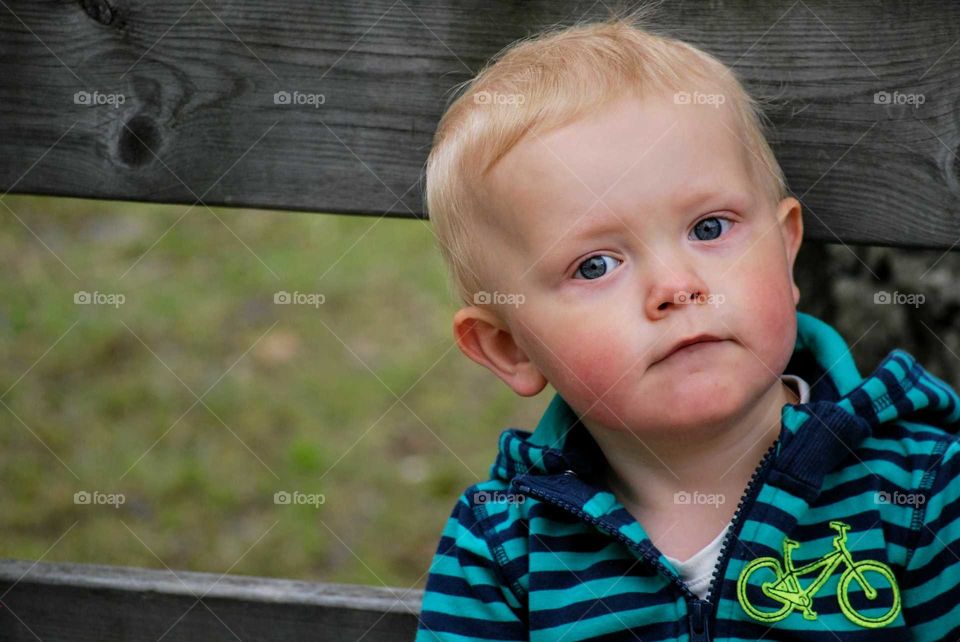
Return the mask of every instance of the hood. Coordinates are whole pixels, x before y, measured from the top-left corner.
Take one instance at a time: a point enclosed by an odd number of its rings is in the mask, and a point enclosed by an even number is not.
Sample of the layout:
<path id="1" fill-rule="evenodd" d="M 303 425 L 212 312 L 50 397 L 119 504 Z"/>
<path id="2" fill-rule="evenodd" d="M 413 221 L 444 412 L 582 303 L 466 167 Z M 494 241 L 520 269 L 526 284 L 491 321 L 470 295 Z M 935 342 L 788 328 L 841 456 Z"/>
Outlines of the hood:
<path id="1" fill-rule="evenodd" d="M 794 351 L 784 373 L 798 375 L 811 385 L 808 403 L 785 405 L 782 410 L 782 425 L 776 451 L 783 469 L 791 471 L 798 490 L 816 492 L 823 474 L 848 455 L 861 440 L 892 422 L 911 422 L 933 426 L 955 433 L 960 425 L 960 398 L 950 386 L 924 369 L 913 356 L 901 349 L 893 349 L 866 379 L 860 375 L 845 341 L 833 327 L 809 314 L 797 312 L 797 334 Z M 563 398 L 556 393 L 533 433 L 515 428 L 506 429 L 501 434 L 498 454 L 490 470 L 490 478 L 508 481 L 519 475 L 551 475 L 571 471 L 587 477 L 605 467 L 605 458 L 595 441 Z M 802 426 L 804 440 L 793 440 Z M 819 421 L 809 421 L 814 415 Z"/>

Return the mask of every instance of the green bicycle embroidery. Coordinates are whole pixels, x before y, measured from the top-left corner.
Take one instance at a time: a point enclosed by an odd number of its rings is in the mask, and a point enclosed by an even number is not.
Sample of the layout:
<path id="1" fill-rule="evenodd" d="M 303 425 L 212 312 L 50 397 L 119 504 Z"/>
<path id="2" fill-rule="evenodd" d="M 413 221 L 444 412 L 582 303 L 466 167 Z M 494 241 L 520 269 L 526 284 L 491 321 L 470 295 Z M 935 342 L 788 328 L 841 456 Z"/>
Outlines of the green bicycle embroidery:
<path id="1" fill-rule="evenodd" d="M 892 571 L 886 564 L 873 560 L 854 561 L 845 544 L 850 526 L 840 521 L 831 521 L 828 525 L 839 533 L 833 539 L 834 550 L 815 561 L 797 568 L 793 566 L 791 551 L 801 545 L 796 541 L 784 537 L 783 546 L 784 565 L 773 557 L 756 558 L 746 565 L 740 574 L 737 584 L 738 601 L 745 612 L 754 619 L 769 623 L 780 621 L 786 617 L 795 609 L 801 610 L 805 619 L 815 620 L 818 614 L 811 608 L 813 597 L 827 581 L 834 571 L 844 562 L 847 567 L 840 578 L 837 588 L 837 598 L 843 614 L 852 622 L 863 627 L 875 628 L 884 627 L 896 618 L 901 608 L 900 594 Z M 866 598 L 873 601 L 879 594 L 879 589 L 888 584 L 892 591 L 894 601 L 887 611 L 878 616 L 870 617 L 856 610 L 850 603 L 851 582 L 856 581 Z M 761 609 L 750 602 L 747 596 L 747 588 L 750 577 L 762 569 L 769 569 L 775 580 L 763 582 L 760 587 L 765 596 L 783 605 L 775 610 Z M 813 573 L 822 568 L 816 579 L 803 590 L 797 577 Z"/>

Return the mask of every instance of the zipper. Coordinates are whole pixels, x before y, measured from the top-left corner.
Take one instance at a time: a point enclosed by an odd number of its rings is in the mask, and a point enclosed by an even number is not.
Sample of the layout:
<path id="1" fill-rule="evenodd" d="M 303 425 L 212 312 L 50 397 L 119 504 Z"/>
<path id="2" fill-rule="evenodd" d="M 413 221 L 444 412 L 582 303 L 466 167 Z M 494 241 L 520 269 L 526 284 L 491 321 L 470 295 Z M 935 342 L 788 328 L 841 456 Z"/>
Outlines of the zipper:
<path id="1" fill-rule="evenodd" d="M 705 600 L 698 599 L 690 604 L 689 614 L 690 626 L 690 638 L 691 642 L 709 642 L 711 638 L 708 626 L 709 619 L 709 615 L 711 604 Z"/>
<path id="2" fill-rule="evenodd" d="M 746 504 L 753 501 L 758 493 L 759 484 L 762 480 L 771 461 L 772 457 L 780 442 L 780 436 L 770 445 L 752 475 L 739 501 L 729 528 L 722 541 L 718 561 L 714 568 L 710 586 L 705 603 L 706 613 L 698 612 L 701 621 L 705 618 L 703 625 L 704 637 L 695 637 L 691 634 L 692 640 L 710 640 L 710 630 L 715 626 L 716 609 L 712 608 L 724 574 L 731 552 L 730 541 L 737 530 Z"/>

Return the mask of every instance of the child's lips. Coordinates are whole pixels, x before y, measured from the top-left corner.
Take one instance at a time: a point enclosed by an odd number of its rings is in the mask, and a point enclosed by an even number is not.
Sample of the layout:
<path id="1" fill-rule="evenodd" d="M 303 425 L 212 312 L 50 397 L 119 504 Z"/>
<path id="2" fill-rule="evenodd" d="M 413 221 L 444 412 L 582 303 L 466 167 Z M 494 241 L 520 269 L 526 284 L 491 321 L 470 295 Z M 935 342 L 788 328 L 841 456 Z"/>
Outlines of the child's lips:
<path id="1" fill-rule="evenodd" d="M 674 348 L 667 354 L 651 364 L 654 365 L 669 360 L 680 360 L 699 353 L 707 349 L 724 344 L 726 340 L 713 337 L 705 337 L 690 343 L 686 343 Z"/>

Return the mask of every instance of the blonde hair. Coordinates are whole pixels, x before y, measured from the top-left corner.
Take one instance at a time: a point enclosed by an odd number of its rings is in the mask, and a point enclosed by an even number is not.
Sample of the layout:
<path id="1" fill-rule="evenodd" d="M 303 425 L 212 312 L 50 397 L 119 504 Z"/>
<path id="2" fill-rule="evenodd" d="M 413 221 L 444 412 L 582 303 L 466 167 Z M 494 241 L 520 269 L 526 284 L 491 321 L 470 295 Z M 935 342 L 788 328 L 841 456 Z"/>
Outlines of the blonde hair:
<path id="1" fill-rule="evenodd" d="M 480 224 L 493 221 L 481 205 L 483 179 L 492 167 L 526 135 L 562 127 L 610 100 L 632 92 L 639 96 L 666 91 L 681 92 L 692 81 L 715 87 L 730 105 L 750 157 L 750 171 L 759 172 L 767 200 L 775 203 L 789 194 L 783 173 L 764 135 L 763 110 L 728 67 L 711 55 L 676 38 L 656 33 L 641 24 L 641 10 L 625 16 L 613 15 L 603 21 L 551 28 L 513 43 L 491 58 L 476 76 L 460 85 L 466 89 L 450 104 L 440 120 L 426 164 L 424 201 L 454 290 L 465 305 L 475 305 L 474 296 L 486 286 L 480 273 L 485 248 L 478 241 L 482 232 Z"/>

